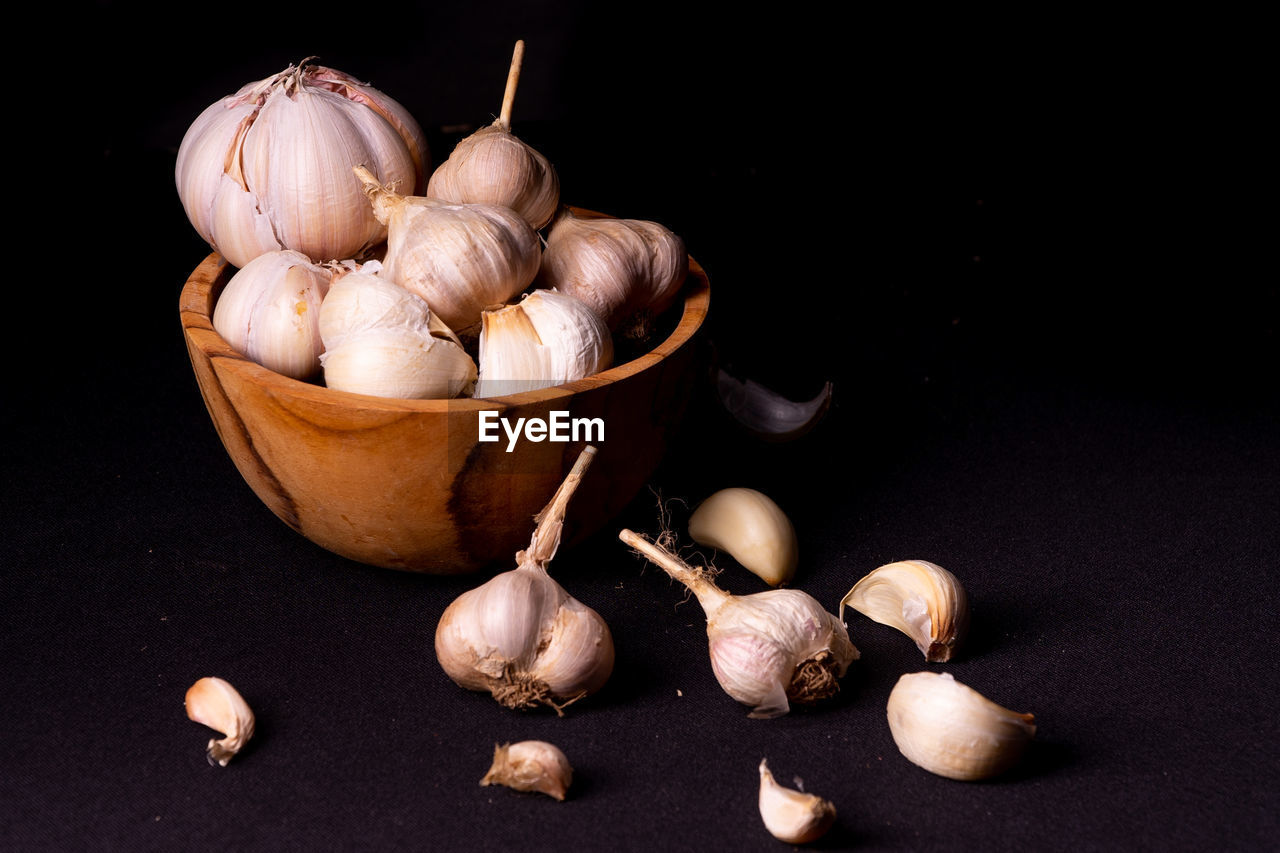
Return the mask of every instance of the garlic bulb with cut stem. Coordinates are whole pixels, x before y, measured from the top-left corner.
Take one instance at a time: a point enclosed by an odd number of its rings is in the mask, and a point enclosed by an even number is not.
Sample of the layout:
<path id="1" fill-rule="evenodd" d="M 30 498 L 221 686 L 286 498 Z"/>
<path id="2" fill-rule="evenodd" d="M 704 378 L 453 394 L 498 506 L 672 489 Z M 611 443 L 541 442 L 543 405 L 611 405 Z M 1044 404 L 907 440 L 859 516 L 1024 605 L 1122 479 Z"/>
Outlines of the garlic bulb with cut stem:
<path id="1" fill-rule="evenodd" d="M 782 841 L 793 844 L 802 844 L 814 841 L 825 835 L 835 821 L 836 809 L 831 802 L 820 797 L 783 786 L 777 783 L 769 769 L 766 760 L 762 759 L 759 766 L 760 781 L 758 805 L 763 822 L 772 835 Z"/>
<path id="2" fill-rule="evenodd" d="M 539 273 L 539 285 L 574 297 L 591 306 L 606 322 L 611 329 L 630 337 L 647 337 L 653 319 L 673 303 L 687 276 L 689 260 L 685 246 L 680 237 L 658 223 L 642 220 L 579 216 L 566 207 L 557 217 L 549 233 Z"/>
<path id="3" fill-rule="evenodd" d="M 507 301 L 526 288 L 536 276 L 542 248 L 537 232 L 510 208 L 489 204 L 457 204 L 427 197 L 403 196 L 381 185 L 369 170 L 359 166 L 354 170 L 378 220 L 388 225 L 387 246 L 381 275 L 423 298 L 447 326 L 460 334 L 479 322 L 483 308 Z"/>
<path id="4" fill-rule="evenodd" d="M 842 623 L 805 592 L 792 589 L 771 590 L 738 597 L 720 589 L 706 570 L 692 567 L 662 546 L 649 541 L 625 528 L 618 537 L 686 586 L 697 597 L 707 617 L 707 630 L 712 669 L 723 690 L 736 700 L 752 707 L 751 718 L 772 718 L 788 713 L 791 702 L 809 704 L 834 695 L 851 662 L 860 656 Z"/>
<path id="5" fill-rule="evenodd" d="M 1007 771 L 1017 763 L 1036 731 L 1033 714 L 1013 712 L 993 702 L 971 688 L 955 680 L 950 673 L 919 672 L 901 676 L 891 692 L 887 705 L 887 716 L 892 736 L 903 755 L 913 763 L 935 774 L 963 781 L 986 779 Z"/>
<path id="6" fill-rule="evenodd" d="M 358 184 L 350 180 L 350 168 L 363 163 L 383 181 L 397 185 L 410 194 L 425 186 L 429 163 L 426 138 L 413 117 L 396 100 L 342 72 L 310 63 L 310 58 L 268 78 L 247 85 L 204 110 L 186 132 L 178 152 L 175 173 L 178 192 L 195 231 L 234 266 L 241 267 L 265 252 L 283 249 L 297 250 L 316 261 L 359 257 L 386 237 L 386 228 L 372 214 Z"/>
<path id="7" fill-rule="evenodd" d="M 529 740 L 511 744 L 495 745 L 492 765 L 480 782 L 480 786 L 503 785 L 519 791 L 544 793 L 562 802 L 565 798 L 572 781 L 572 768 L 564 752 L 547 741 Z"/>
<path id="8" fill-rule="evenodd" d="M 585 305 L 569 297 L 547 290 L 537 290 L 513 304 L 484 310 L 479 340 L 479 377 L 475 397 L 493 397 L 557 385 L 592 375 L 609 367 L 613 357 L 612 339 L 603 322 Z"/>
<path id="9" fill-rule="evenodd" d="M 207 746 L 207 758 L 210 764 L 224 766 L 241 750 L 254 734 L 255 720 L 253 712 L 238 691 L 222 678 L 204 677 L 196 681 L 188 690 L 185 697 L 185 705 L 188 718 L 224 734 L 223 739 L 211 739 Z"/>
<path id="10" fill-rule="evenodd" d="M 552 221 L 558 207 L 560 191 L 558 175 L 546 157 L 511 133 L 511 115 L 524 52 L 524 41 L 516 41 L 500 115 L 494 123 L 461 140 L 450 155 L 430 177 L 425 195 L 452 202 L 496 204 L 514 209 L 537 231 Z"/>
<path id="11" fill-rule="evenodd" d="M 333 277 L 333 267 L 314 263 L 304 254 L 289 249 L 265 253 L 253 259 L 231 277 L 216 303 L 212 320 L 215 330 L 237 351 L 271 370 L 296 379 L 307 379 L 318 372 L 323 345 L 318 326 L 320 309 Z"/>
<path id="12" fill-rule="evenodd" d="M 967 632 L 969 621 L 967 594 L 954 574 L 933 563 L 922 560 L 906 560 L 883 565 L 859 580 L 840 603 L 840 617 L 846 604 L 874 621 L 896 628 L 911 637 L 929 662 L 950 661 Z"/>
<path id="13" fill-rule="evenodd" d="M 799 561 L 798 540 L 792 522 L 771 498 L 756 489 L 736 487 L 718 490 L 698 505 L 689 520 L 689 534 L 695 542 L 725 551 L 746 568 L 771 586 L 778 587 L 790 581 L 794 576 Z"/>
<path id="14" fill-rule="evenodd" d="M 490 692 L 498 702 L 508 708 L 525 709 L 546 705 L 562 714 L 565 705 L 598 691 L 612 674 L 615 647 L 608 626 L 596 612 L 572 597 L 548 575 L 546 567 L 558 549 L 567 504 L 597 450 L 588 444 L 546 508 L 539 515 L 528 549 L 516 553 L 517 567 L 454 599 L 441 616 L 435 635 L 435 651 L 442 668 L 451 679 L 466 689 Z"/>

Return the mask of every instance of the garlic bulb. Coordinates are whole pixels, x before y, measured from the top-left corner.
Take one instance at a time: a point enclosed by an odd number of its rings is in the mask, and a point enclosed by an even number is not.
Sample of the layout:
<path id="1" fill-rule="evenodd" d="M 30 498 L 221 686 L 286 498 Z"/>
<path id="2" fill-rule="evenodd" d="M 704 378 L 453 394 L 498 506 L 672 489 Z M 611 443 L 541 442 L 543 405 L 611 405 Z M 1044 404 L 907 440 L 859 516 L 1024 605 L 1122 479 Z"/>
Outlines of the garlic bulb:
<path id="1" fill-rule="evenodd" d="M 378 221 L 388 225 L 387 248 L 381 274 L 422 298 L 450 329 L 461 332 L 479 322 L 483 308 L 506 301 L 525 289 L 536 276 L 542 248 L 536 231 L 510 208 L 487 204 L 456 204 L 426 197 L 402 196 L 382 186 L 366 168 L 354 168 Z"/>
<path id="2" fill-rule="evenodd" d="M 496 745 L 492 765 L 480 783 L 481 787 L 497 784 L 506 786 L 519 791 L 544 793 L 560 801 L 564 800 L 572 781 L 572 768 L 562 750 L 549 742 L 530 740 L 512 744 Z"/>
<path id="3" fill-rule="evenodd" d="M 296 379 L 306 379 L 318 372 L 323 345 L 318 326 L 320 309 L 334 273 L 331 267 L 313 263 L 307 256 L 292 250 L 279 250 L 266 253 L 255 258 L 234 274 L 219 297 L 212 318 L 214 328 L 237 351 L 271 370 Z"/>
<path id="4" fill-rule="evenodd" d="M 632 337 L 647 336 L 652 318 L 659 316 L 675 299 L 688 273 L 688 255 L 682 239 L 659 223 L 642 220 L 579 217 L 566 207 L 558 216 L 549 233 L 539 275 L 540 286 L 551 288 L 587 303 L 603 318 L 611 329 Z"/>
<path id="5" fill-rule="evenodd" d="M 895 742 L 904 756 L 913 763 L 938 775 L 964 781 L 984 779 L 1003 773 L 1015 765 L 1036 732 L 1033 714 L 1013 712 L 991 701 L 973 689 L 956 681 L 950 673 L 919 672 L 901 676 L 890 695 L 887 707 L 888 722 Z"/>
<path id="6" fill-rule="evenodd" d="M 199 234 L 234 266 L 241 267 L 265 252 L 290 248 L 318 261 L 358 257 L 386 237 L 386 227 L 374 218 L 358 184 L 350 180 L 350 168 L 365 163 L 381 180 L 404 187 L 409 194 L 424 186 L 429 163 L 426 139 L 413 117 L 395 100 L 344 73 L 304 61 L 269 78 L 249 84 L 204 110 L 186 132 L 177 155 L 176 185 L 188 217 Z"/>
<path id="7" fill-rule="evenodd" d="M 759 766 L 760 781 L 758 805 L 763 822 L 770 833 L 779 840 L 792 844 L 802 844 L 812 842 L 825 835 L 835 821 L 836 809 L 831 802 L 820 797 L 785 787 L 777 783 L 763 758 Z"/>
<path id="8" fill-rule="evenodd" d="M 559 546 L 566 506 L 597 449 L 587 446 L 546 508 L 541 512 L 528 549 L 515 555 L 519 566 L 456 598 L 445 610 L 436 629 L 435 652 L 448 677 L 466 689 L 489 692 L 505 707 L 525 709 L 547 704 L 561 714 L 564 705 L 600 690 L 613 670 L 614 647 L 609 629 L 598 613 L 573 598 L 547 574 L 546 567 Z"/>
<path id="9" fill-rule="evenodd" d="M 554 291 L 536 290 L 517 303 L 483 311 L 479 341 L 480 374 L 475 397 L 493 397 L 557 385 L 592 375 L 609 367 L 613 357 L 612 339 L 603 322 L 584 304 Z"/>
<path id="10" fill-rule="evenodd" d="M 207 758 L 210 764 L 226 766 L 232 757 L 238 753 L 254 734 L 255 719 L 252 710 L 234 687 L 221 678 L 205 677 L 196 681 L 188 690 L 185 697 L 185 705 L 188 717 L 193 721 L 207 726 L 226 735 L 221 739 L 211 739 L 207 746 Z"/>
<path id="11" fill-rule="evenodd" d="M 460 141 L 448 158 L 433 172 L 427 187 L 426 196 L 459 203 L 478 203 L 499 205 L 514 209 L 537 231 L 552 221 L 559 204 L 559 178 L 547 158 L 511 133 L 511 113 L 524 50 L 524 41 L 517 41 L 512 59 L 501 114 L 495 122 Z"/>
<path id="12" fill-rule="evenodd" d="M 791 701 L 807 705 L 835 694 L 850 663 L 860 657 L 843 624 L 809 595 L 799 590 L 781 589 L 737 597 L 718 588 L 707 571 L 690 566 L 669 551 L 625 529 L 618 536 L 685 586 L 697 597 L 706 615 L 710 655 L 714 673 L 723 690 L 740 703 L 752 706 L 751 718 L 772 718 L 788 713 Z"/>
<path id="13" fill-rule="evenodd" d="M 945 662 L 950 660 L 967 632 L 969 615 L 966 593 L 956 576 L 935 564 L 921 559 L 890 563 L 878 568 L 859 580 L 840 603 L 840 615 L 843 620 L 843 608 L 847 605 L 877 622 L 896 628 L 911 637 L 929 662 Z"/>
<path id="14" fill-rule="evenodd" d="M 689 520 L 689 533 L 695 542 L 725 551 L 746 568 L 775 588 L 793 579 L 798 563 L 798 540 L 792 523 L 775 502 L 762 492 L 747 488 L 727 488 L 712 494 L 695 509 Z"/>

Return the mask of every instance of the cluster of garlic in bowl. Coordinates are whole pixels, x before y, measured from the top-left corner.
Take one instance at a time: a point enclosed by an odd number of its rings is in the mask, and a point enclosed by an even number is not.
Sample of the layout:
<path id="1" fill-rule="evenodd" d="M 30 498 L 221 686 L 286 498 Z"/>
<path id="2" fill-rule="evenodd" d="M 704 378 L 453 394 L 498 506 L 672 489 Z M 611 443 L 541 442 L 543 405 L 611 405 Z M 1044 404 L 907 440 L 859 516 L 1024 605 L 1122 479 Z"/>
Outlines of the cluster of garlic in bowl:
<path id="1" fill-rule="evenodd" d="M 546 157 L 511 133 L 511 110 L 523 56 L 523 42 L 517 42 L 500 118 L 460 142 L 431 175 L 426 137 L 410 113 L 390 96 L 339 71 L 304 61 L 212 104 L 189 127 L 178 152 L 175 182 L 186 213 L 198 233 L 236 269 L 218 299 L 212 319 L 215 330 L 237 351 L 276 373 L 343 391 L 407 400 L 497 396 L 574 381 L 605 370 L 614 362 L 614 336 L 643 337 L 653 320 L 674 303 L 690 264 L 682 238 L 655 222 L 583 214 L 561 203 L 559 178 Z"/>

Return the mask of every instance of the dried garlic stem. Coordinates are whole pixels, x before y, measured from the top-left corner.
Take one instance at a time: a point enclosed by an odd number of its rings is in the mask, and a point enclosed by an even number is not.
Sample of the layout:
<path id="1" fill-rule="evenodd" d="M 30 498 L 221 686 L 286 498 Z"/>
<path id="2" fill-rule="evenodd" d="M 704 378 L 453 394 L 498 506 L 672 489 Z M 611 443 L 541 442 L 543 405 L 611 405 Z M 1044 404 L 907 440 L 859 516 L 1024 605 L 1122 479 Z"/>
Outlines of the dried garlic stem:
<path id="1" fill-rule="evenodd" d="M 515 46 L 506 84 L 502 106 L 498 123 L 502 129 L 509 132 L 511 127 L 511 116 L 523 59 L 524 49 L 524 40 L 517 40 Z"/>
<path id="2" fill-rule="evenodd" d="M 533 518 L 536 524 L 528 549 L 517 552 L 516 557 L 518 566 L 536 567 L 546 574 L 546 565 L 554 556 L 560 544 L 564 519 L 568 503 L 597 452 L 596 446 L 588 445 L 583 450 L 570 471 L 546 507 Z"/>
<path id="3" fill-rule="evenodd" d="M 731 595 L 718 588 L 705 570 L 691 566 L 669 551 L 628 529 L 623 529 L 619 534 L 619 538 L 663 569 L 670 576 L 683 584 L 695 594 L 709 619 Z"/>

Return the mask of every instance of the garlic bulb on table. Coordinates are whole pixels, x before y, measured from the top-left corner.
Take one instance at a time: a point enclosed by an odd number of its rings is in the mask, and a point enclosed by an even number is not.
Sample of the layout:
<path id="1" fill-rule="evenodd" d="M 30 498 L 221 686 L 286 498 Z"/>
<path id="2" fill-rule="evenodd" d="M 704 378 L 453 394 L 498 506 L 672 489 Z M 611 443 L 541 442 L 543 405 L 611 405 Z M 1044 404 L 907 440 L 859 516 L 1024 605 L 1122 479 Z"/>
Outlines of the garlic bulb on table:
<path id="1" fill-rule="evenodd" d="M 489 692 L 506 708 L 527 709 L 546 704 L 561 714 L 564 706 L 601 689 L 611 674 L 614 661 L 614 646 L 609 628 L 597 612 L 573 598 L 548 575 L 546 567 L 558 548 L 567 504 L 597 450 L 587 445 L 547 507 L 540 514 L 529 547 L 516 555 L 517 567 L 454 599 L 441 616 L 435 635 L 435 651 L 442 668 L 453 681 L 466 689 Z"/>
<path id="2" fill-rule="evenodd" d="M 535 230 L 540 229 L 551 221 L 559 205 L 559 181 L 556 171 L 544 156 L 511 133 L 511 112 L 523 57 L 524 43 L 518 40 L 512 59 L 501 114 L 495 122 L 460 141 L 448 158 L 432 173 L 426 192 L 427 196 L 454 202 L 496 204 L 515 209 Z"/>
<path id="3" fill-rule="evenodd" d="M 175 174 L 178 192 L 190 221 L 200 235 L 232 264 L 241 268 L 258 255 L 283 248 L 298 251 L 317 261 L 359 257 L 386 237 L 386 227 L 374 218 L 358 184 L 350 181 L 350 168 L 363 163 L 383 181 L 400 185 L 409 194 L 424 186 L 429 167 L 426 137 L 405 107 L 381 92 L 337 70 L 304 62 L 250 85 L 206 108 L 187 130 L 178 152 Z"/>
<path id="4" fill-rule="evenodd" d="M 388 226 L 387 247 L 381 274 L 422 298 L 448 327 L 460 333 L 479 322 L 483 308 L 507 301 L 526 288 L 536 276 L 542 250 L 537 232 L 510 208 L 488 204 L 456 204 L 422 196 L 402 196 L 383 186 L 369 170 L 357 165 L 354 170 L 377 219 Z"/>
<path id="5" fill-rule="evenodd" d="M 860 655 L 849 639 L 845 626 L 808 594 L 795 589 L 778 589 L 737 597 L 718 588 L 707 571 L 690 566 L 669 551 L 624 528 L 618 537 L 686 586 L 697 597 L 706 615 L 710 655 L 714 674 L 724 691 L 741 703 L 752 706 L 751 718 L 772 718 L 788 713 L 791 702 L 812 703 L 835 694 L 850 663 Z"/>
<path id="6" fill-rule="evenodd" d="M 480 375 L 475 397 L 492 397 L 557 385 L 592 375 L 610 366 L 613 355 L 612 339 L 602 320 L 582 303 L 554 291 L 538 290 L 514 304 L 484 311 L 479 340 Z"/>

